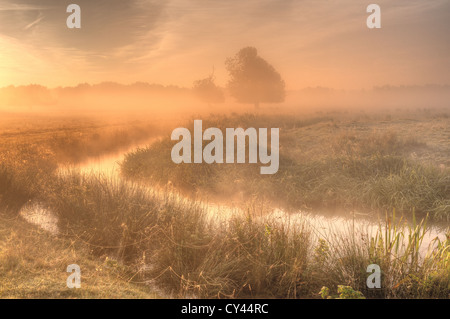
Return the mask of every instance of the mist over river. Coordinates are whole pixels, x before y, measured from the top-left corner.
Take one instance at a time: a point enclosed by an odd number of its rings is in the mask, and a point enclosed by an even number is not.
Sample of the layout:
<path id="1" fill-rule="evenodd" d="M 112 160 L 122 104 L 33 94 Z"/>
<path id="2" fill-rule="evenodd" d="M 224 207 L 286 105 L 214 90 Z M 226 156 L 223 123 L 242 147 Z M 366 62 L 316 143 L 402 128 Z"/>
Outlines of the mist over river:
<path id="1" fill-rule="evenodd" d="M 384 232 L 385 216 L 376 217 L 372 214 L 366 214 L 362 212 L 352 212 L 345 215 L 335 213 L 331 214 L 316 212 L 312 213 L 300 211 L 288 213 L 281 209 L 275 208 L 265 216 L 259 218 L 270 217 L 287 224 L 291 227 L 308 227 L 317 239 L 322 238 L 327 240 L 331 243 L 345 237 L 350 238 L 364 234 L 369 238 L 376 235 L 380 229 Z M 122 179 L 120 172 L 120 163 L 128 152 L 137 148 L 145 148 L 157 139 L 153 138 L 147 142 L 113 154 L 92 158 L 77 165 L 60 166 L 59 171 L 64 174 L 69 171 L 78 171 L 83 174 L 92 174 L 114 179 Z M 45 230 L 55 234 L 58 233 L 57 220 L 56 216 L 37 203 L 28 203 L 22 210 L 21 215 L 30 222 L 38 225 Z M 419 250 L 421 256 L 425 256 L 428 251 L 437 244 L 436 238 L 444 242 L 449 225 L 446 221 L 441 223 L 433 222 L 428 224 L 427 231 L 424 236 L 422 244 Z M 198 204 L 207 209 L 208 215 L 219 222 L 227 219 L 236 214 L 244 214 L 243 210 L 237 207 L 203 201 L 193 200 Z M 169 191 L 145 186 L 159 196 L 166 196 Z M 173 190 L 170 195 L 184 201 L 194 201 Z M 405 221 L 405 225 L 412 226 L 412 221 Z M 402 240 L 407 241 L 408 230 Z"/>

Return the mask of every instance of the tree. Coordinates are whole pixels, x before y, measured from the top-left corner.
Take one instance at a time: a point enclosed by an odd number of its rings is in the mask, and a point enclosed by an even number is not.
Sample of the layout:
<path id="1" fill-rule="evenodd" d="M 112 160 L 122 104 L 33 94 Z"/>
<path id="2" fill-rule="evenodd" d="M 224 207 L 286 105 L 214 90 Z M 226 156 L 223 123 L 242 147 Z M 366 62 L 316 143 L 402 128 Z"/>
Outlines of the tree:
<path id="1" fill-rule="evenodd" d="M 196 95 L 203 101 L 210 105 L 213 103 L 220 103 L 224 102 L 224 95 L 221 88 L 215 85 L 214 70 L 211 75 L 206 78 L 199 80 L 195 81 L 193 85 L 193 90 Z"/>
<path id="2" fill-rule="evenodd" d="M 229 58 L 224 62 L 231 78 L 228 84 L 229 93 L 239 102 L 244 103 L 253 103 L 257 109 L 260 103 L 276 103 L 283 102 L 285 97 L 285 84 L 280 75 L 272 66 L 257 54 L 256 48 L 252 47 L 242 48 L 233 58 Z"/>

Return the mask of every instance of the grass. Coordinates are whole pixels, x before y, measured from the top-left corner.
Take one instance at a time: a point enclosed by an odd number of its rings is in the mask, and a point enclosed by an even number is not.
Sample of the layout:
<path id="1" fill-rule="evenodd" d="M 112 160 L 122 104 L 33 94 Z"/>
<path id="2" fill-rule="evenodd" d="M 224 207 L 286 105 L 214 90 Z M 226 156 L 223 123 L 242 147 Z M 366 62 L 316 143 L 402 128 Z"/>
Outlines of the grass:
<path id="1" fill-rule="evenodd" d="M 386 217 L 385 223 L 380 225 L 375 234 L 368 234 L 360 230 L 351 229 L 350 224 L 346 233 L 338 235 L 331 233 L 328 240 L 324 245 L 328 247 L 328 251 L 323 259 L 322 271 L 328 276 L 334 280 L 334 288 L 343 282 L 361 292 L 367 297 L 382 298 L 450 298 L 450 271 L 449 256 L 450 233 L 447 232 L 447 239 L 442 242 L 436 239 L 431 248 L 429 247 L 425 256 L 419 254 L 419 250 L 423 247 L 423 239 L 428 230 L 425 218 L 416 224 L 410 225 L 401 220 L 395 220 L 395 212 L 393 218 Z M 366 269 L 369 264 L 375 264 L 380 266 L 382 273 L 381 289 L 367 289 L 366 280 L 368 276 Z"/>
<path id="2" fill-rule="evenodd" d="M 161 296 L 151 288 L 153 284 L 164 289 L 164 296 L 223 298 L 269 297 L 282 298 L 320 298 L 323 286 L 343 297 L 390 298 L 450 298 L 450 232 L 442 242 L 436 241 L 425 256 L 418 254 L 428 229 L 424 217 L 428 212 L 431 218 L 449 219 L 449 167 L 436 165 L 446 156 L 444 150 L 437 148 L 435 158 L 428 157 L 437 145 L 432 139 L 421 140 L 393 130 L 382 132 L 367 129 L 365 122 L 347 123 L 323 115 L 301 120 L 286 116 L 276 118 L 233 115 L 227 118 L 213 117 L 204 126 L 272 126 L 274 122 L 281 127 L 281 165 L 278 175 L 261 177 L 258 166 L 216 165 L 174 165 L 170 160 L 171 141 L 166 139 L 127 155 L 121 170 L 128 180 L 71 172 L 59 175 L 56 170 L 58 161 L 65 161 L 45 144 L 19 147 L 15 150 L 3 150 L 0 154 L 0 297 L 5 298 L 151 298 Z M 393 216 L 380 225 L 376 233 L 370 234 L 363 229 L 354 229 L 350 220 L 346 233 L 329 232 L 325 238 L 304 221 L 281 220 L 269 214 L 270 206 L 261 205 L 262 199 L 270 205 L 279 203 L 288 207 L 316 209 L 325 207 L 364 208 L 384 211 L 396 207 L 399 212 L 418 217 L 419 221 L 411 226 Z M 206 206 L 198 202 L 185 199 L 163 187 L 168 184 L 196 196 L 199 192 L 225 198 L 244 198 L 243 211 L 223 219 L 211 215 Z M 58 218 L 60 233 L 55 236 L 27 223 L 18 216 L 21 207 L 29 201 L 36 202 L 52 211 Z M 66 288 L 66 266 L 74 262 L 82 267 L 82 289 L 72 290 Z M 380 265 L 382 272 L 382 288 L 373 290 L 366 288 L 367 266 L 374 263 Z M 153 191 L 141 183 L 162 186 L 163 192 Z M 363 125 L 363 129 L 351 129 L 347 126 Z"/>
<path id="3" fill-rule="evenodd" d="M 158 275 L 163 286 L 170 288 L 178 287 L 180 296 L 193 293 L 203 297 L 263 297 L 294 298 L 308 293 L 307 289 L 300 285 L 302 279 L 308 263 L 308 253 L 310 246 L 308 232 L 302 229 L 290 230 L 284 225 L 279 225 L 272 221 L 265 223 L 255 221 L 250 215 L 246 217 L 237 217 L 219 225 L 205 222 L 205 216 L 199 215 L 194 217 L 183 214 L 172 219 L 170 226 L 170 232 L 166 232 L 161 244 L 162 250 L 156 255 L 154 273 Z"/>
<path id="4" fill-rule="evenodd" d="M 339 285 L 350 286 L 368 297 L 399 298 L 448 298 L 450 280 L 449 242 L 443 242 L 430 249 L 426 258 L 419 257 L 418 252 L 427 228 L 423 222 L 409 229 L 399 221 L 391 220 L 374 235 L 353 229 L 346 234 L 331 234 L 326 239 L 318 238 L 310 227 L 303 223 L 283 221 L 261 213 L 254 207 L 249 207 L 246 214 L 238 214 L 223 221 L 210 216 L 205 207 L 198 203 L 184 200 L 174 195 L 161 196 L 137 185 L 93 175 L 82 176 L 75 173 L 60 177 L 47 203 L 58 215 L 63 232 L 75 240 L 86 243 L 94 254 L 102 258 L 111 257 L 129 268 L 136 282 L 152 282 L 165 289 L 166 293 L 179 297 L 190 296 L 232 298 L 258 297 L 293 298 L 317 298 L 321 287 L 326 286 L 336 290 Z M 375 262 L 383 269 L 382 289 L 373 291 L 368 289 L 365 284 L 367 278 L 366 267 Z"/>
<path id="5" fill-rule="evenodd" d="M 35 116 L 22 114 L 2 114 L 0 120 L 0 153 L 5 153 L 17 148 L 21 149 L 39 146 L 43 152 L 51 154 L 54 160 L 60 163 L 78 163 L 88 158 L 122 151 L 140 143 L 146 142 L 153 137 L 157 137 L 162 131 L 162 126 L 144 121 L 109 118 L 94 118 L 47 115 L 36 114 Z"/>
<path id="6" fill-rule="evenodd" d="M 75 163 L 80 162 L 89 157 L 101 156 L 101 155 L 120 151 L 138 143 L 147 142 L 151 136 L 156 137 L 159 133 L 158 129 L 153 125 L 134 125 L 123 128 L 112 129 L 94 130 L 91 132 L 83 133 L 71 132 L 55 133 L 49 142 L 49 148 L 53 151 L 58 162 Z"/>
<path id="7" fill-rule="evenodd" d="M 416 255 L 427 226 L 420 224 L 411 229 L 405 229 L 392 222 L 374 236 L 354 231 L 345 235 L 330 234 L 328 239 L 317 238 L 307 225 L 281 221 L 261 213 L 254 207 L 249 207 L 246 214 L 241 214 L 225 220 L 215 220 L 199 203 L 183 200 L 174 195 L 161 196 L 137 185 L 100 176 L 70 173 L 57 176 L 46 193 L 41 195 L 41 201 L 57 214 L 61 233 L 58 238 L 39 231 L 28 233 L 22 221 L 8 220 L 4 227 L 1 275 L 12 278 L 2 282 L 2 297 L 23 297 L 135 297 L 140 295 L 142 283 L 153 283 L 164 288 L 167 294 L 179 297 L 191 296 L 236 298 L 241 297 L 317 298 L 321 287 L 326 286 L 336 290 L 339 285 L 349 286 L 363 293 L 365 297 L 404 298 L 449 298 L 449 242 L 442 242 L 422 260 Z M 108 275 L 92 282 L 88 289 L 72 292 L 61 286 L 61 269 L 74 261 L 89 266 L 88 277 L 97 276 L 98 269 L 108 268 Z M 378 263 L 383 270 L 383 289 L 374 292 L 365 288 L 365 268 L 372 263 Z M 138 292 L 112 288 L 114 280 L 123 280 L 131 285 L 136 284 Z M 42 270 L 39 284 L 30 276 L 32 267 Z M 406 245 L 399 238 L 406 236 Z M 79 259 L 73 258 L 74 254 L 80 254 Z M 108 291 L 100 292 L 105 286 Z"/>
<path id="8" fill-rule="evenodd" d="M 144 189 L 102 176 L 73 174 L 68 173 L 57 177 L 51 187 L 51 191 L 47 195 L 45 202 L 51 210 L 58 214 L 60 230 L 68 235 L 72 235 L 92 246 L 93 251 L 100 256 L 115 252 L 116 258 L 124 261 L 138 258 L 141 253 L 140 247 L 153 236 L 152 229 L 157 217 L 154 213 L 161 204 Z"/>
<path id="9" fill-rule="evenodd" d="M 27 147 L 18 147 L 14 150 L 0 153 L 0 208 L 6 213 L 16 215 L 24 204 L 29 201 L 36 199 L 45 192 L 48 183 L 57 168 L 57 164 L 50 153 L 37 146 L 31 146 Z"/>
<path id="10" fill-rule="evenodd" d="M 111 261 L 92 256 L 88 246 L 76 241 L 66 238 L 54 236 L 41 230 L 36 226 L 31 225 L 20 218 L 12 218 L 6 219 L 0 214 L 0 298 L 87 298 L 91 299 L 104 298 L 160 298 L 159 294 L 149 287 L 130 283 L 127 271 Z M 79 265 L 81 269 L 81 289 L 69 289 L 66 285 L 67 278 L 70 274 L 66 272 L 67 266 L 74 263 Z"/>
<path id="11" fill-rule="evenodd" d="M 121 167 L 123 176 L 131 180 L 164 186 L 170 184 L 187 194 L 205 194 L 213 198 L 259 198 L 272 201 L 275 205 L 290 209 L 316 210 L 323 209 L 390 211 L 395 208 L 400 212 L 405 213 L 415 210 L 416 214 L 424 216 L 429 212 L 432 219 L 450 220 L 450 168 L 413 159 L 410 155 L 427 148 L 427 144 L 412 136 L 401 137 L 393 131 L 357 133 L 350 131 L 344 131 L 336 135 L 332 134 L 336 123 L 327 117 L 317 117 L 301 122 L 283 117 L 272 119 L 280 127 L 280 167 L 277 174 L 270 176 L 259 175 L 259 164 L 174 164 L 171 160 L 170 152 L 174 144 L 168 137 L 146 148 L 136 150 L 126 155 Z M 268 119 L 251 115 L 244 115 L 240 117 L 214 117 L 204 122 L 204 127 L 250 127 L 264 127 L 270 124 Z M 309 140 L 307 145 L 299 144 L 297 137 L 299 128 L 319 133 L 325 128 L 327 132 L 316 142 Z"/>

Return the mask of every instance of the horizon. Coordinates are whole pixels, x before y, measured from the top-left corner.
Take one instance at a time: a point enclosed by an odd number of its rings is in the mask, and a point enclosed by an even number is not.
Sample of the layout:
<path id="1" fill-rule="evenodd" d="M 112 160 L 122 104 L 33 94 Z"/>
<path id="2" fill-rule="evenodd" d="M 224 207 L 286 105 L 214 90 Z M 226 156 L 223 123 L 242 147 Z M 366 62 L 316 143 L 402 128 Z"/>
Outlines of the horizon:
<path id="1" fill-rule="evenodd" d="M 9 84 L 4 86 L 0 86 L 0 89 L 14 88 L 36 86 L 44 88 L 49 90 L 78 88 L 86 86 L 89 88 L 105 85 L 116 85 L 126 87 L 141 85 L 149 86 L 150 88 L 154 87 L 165 88 L 173 88 L 183 90 L 192 90 L 194 86 L 182 86 L 174 84 L 163 84 L 155 82 L 138 81 L 125 83 L 124 82 L 106 81 L 101 81 L 99 82 L 94 82 L 90 83 L 86 82 L 81 82 L 71 85 L 63 86 L 65 85 L 51 86 L 47 86 L 40 83 L 27 83 L 15 85 L 16 84 Z M 294 89 L 286 89 L 286 92 L 296 92 L 308 90 L 323 90 L 351 92 L 360 92 L 381 90 L 388 89 L 443 89 L 450 89 L 450 84 L 428 83 L 420 85 L 415 84 L 405 85 L 406 84 L 393 85 L 386 83 L 387 84 L 377 85 L 367 88 L 361 88 L 341 89 L 333 87 L 317 86 L 307 86 Z M 227 91 L 227 87 L 218 85 L 218 87 Z"/>

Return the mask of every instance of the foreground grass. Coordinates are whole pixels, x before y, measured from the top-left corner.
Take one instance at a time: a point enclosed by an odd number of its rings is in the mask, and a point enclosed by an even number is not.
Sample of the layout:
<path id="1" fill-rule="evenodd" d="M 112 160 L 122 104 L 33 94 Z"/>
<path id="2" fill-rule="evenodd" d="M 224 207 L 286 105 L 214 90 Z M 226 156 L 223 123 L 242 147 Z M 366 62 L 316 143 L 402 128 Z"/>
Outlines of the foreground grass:
<path id="1" fill-rule="evenodd" d="M 7 219 L 1 214 L 0 219 L 0 298 L 157 298 L 159 295 L 146 286 L 133 284 L 128 282 L 127 272 L 116 264 L 110 261 L 93 256 L 87 246 L 76 241 L 54 236 L 41 230 L 36 226 L 31 225 L 20 218 Z M 69 264 L 77 264 L 81 267 L 82 285 L 80 289 L 69 289 L 66 285 L 67 276 L 71 275 L 65 271 Z"/>
<path id="2" fill-rule="evenodd" d="M 369 298 L 449 298 L 450 270 L 450 241 L 437 242 L 424 258 L 418 256 L 426 226 L 423 222 L 410 228 L 404 224 L 390 220 L 375 235 L 349 229 L 347 234 L 329 234 L 327 238 L 321 238 L 305 223 L 282 222 L 261 212 L 258 206 L 247 206 L 245 212 L 223 220 L 213 218 L 201 204 L 181 199 L 174 194 L 161 195 L 136 184 L 94 175 L 56 174 L 54 157 L 42 148 L 24 149 L 19 155 L 3 152 L 0 174 L 0 205 L 2 209 L 0 267 L 2 297 L 120 298 L 154 296 L 143 284 L 156 284 L 175 296 L 230 297 L 318 298 L 322 286 L 336 292 L 339 286 L 349 286 Z M 380 201 L 381 207 L 394 198 L 389 205 L 399 205 L 403 210 L 422 205 L 428 209 L 435 200 L 445 216 L 448 192 L 447 172 L 423 165 L 404 157 L 405 149 L 421 147 L 418 141 L 375 134 L 365 138 L 338 137 L 333 146 L 344 140 L 352 141 L 348 147 L 337 147 L 335 152 L 296 162 L 297 154 L 285 153 L 288 165 L 280 180 L 261 180 L 259 174 L 231 166 L 226 167 L 224 175 L 210 170 L 212 166 L 179 167 L 174 171 L 164 162 L 157 167 L 158 151 L 170 150 L 166 140 L 148 150 L 138 151 L 142 156 L 142 162 L 133 160 L 130 172 L 140 178 L 157 181 L 162 185 L 168 181 L 157 179 L 167 174 L 175 186 L 192 185 L 198 190 L 210 188 L 215 192 L 221 191 L 228 196 L 236 190 L 220 188 L 238 180 L 236 188 L 267 196 L 288 194 L 283 200 L 294 204 L 358 205 L 358 196 L 364 182 L 381 193 L 368 202 Z M 60 235 L 56 237 L 42 232 L 17 218 L 22 205 L 30 201 L 37 202 L 51 210 L 59 219 Z M 65 286 L 66 266 L 76 262 L 82 267 L 83 289 L 69 291 Z M 366 284 L 366 267 L 373 263 L 380 265 L 382 272 L 382 290 L 368 290 Z M 309 122 L 287 121 L 284 127 L 294 130 L 324 124 L 329 119 L 320 119 Z M 296 202 L 300 189 L 304 195 Z M 297 143 L 294 139 L 284 143 Z"/>
<path id="3" fill-rule="evenodd" d="M 439 242 L 424 259 L 418 256 L 426 226 L 422 224 L 409 230 L 400 224 L 390 223 L 374 235 L 352 231 L 345 235 L 330 233 L 327 238 L 320 238 L 304 223 L 292 223 L 268 216 L 258 207 L 251 206 L 245 211 L 225 219 L 216 219 L 199 203 L 183 200 L 175 195 L 155 193 L 144 187 L 117 179 L 106 178 L 102 176 L 69 173 L 61 175 L 52 174 L 47 181 L 31 185 L 12 178 L 12 183 L 26 194 L 33 194 L 33 200 L 50 209 L 59 219 L 60 236 L 55 237 L 37 230 L 16 217 L 18 211 L 9 211 L 1 229 L 0 271 L 2 278 L 1 297 L 49 297 L 80 298 L 115 297 L 120 298 L 153 296 L 142 284 L 154 284 L 165 289 L 167 294 L 179 297 L 196 296 L 216 298 L 259 297 L 294 298 L 317 298 L 323 285 L 335 291 L 339 285 L 350 286 L 367 297 L 396 298 L 449 298 L 450 271 L 449 242 Z M 84 288 L 74 291 L 65 289 L 65 266 L 78 263 L 82 268 Z M 365 284 L 367 265 L 378 263 L 383 271 L 381 290 L 368 290 Z"/>
<path id="4" fill-rule="evenodd" d="M 26 203 L 32 200 L 38 200 L 48 187 L 48 183 L 53 178 L 57 168 L 57 164 L 53 157 L 46 149 L 39 146 L 18 146 L 14 149 L 8 151 L 0 152 L 0 207 L 2 214 L 6 214 L 13 217 L 17 215 L 21 207 Z"/>
<path id="5" fill-rule="evenodd" d="M 254 207 L 249 207 L 246 214 L 240 213 L 225 219 L 215 219 L 201 204 L 181 199 L 175 195 L 160 196 L 140 186 L 98 176 L 82 176 L 75 173 L 61 176 L 47 201 L 48 206 L 60 217 L 60 227 L 64 233 L 89 245 L 97 256 L 107 255 L 135 270 L 135 280 L 156 283 L 175 296 L 184 297 L 194 294 L 203 297 L 240 297 L 317 298 L 321 287 L 326 286 L 336 290 L 338 285 L 348 285 L 361 292 L 367 297 L 396 298 L 449 298 L 450 270 L 450 241 L 436 242 L 426 257 L 420 257 L 418 252 L 427 228 L 423 222 L 410 228 L 405 224 L 390 221 L 375 234 L 352 230 L 345 235 L 332 233 L 325 239 L 316 236 L 312 229 L 302 222 L 292 223 L 274 218 L 264 214 Z M 379 264 L 382 270 L 382 290 L 369 290 L 366 285 L 367 266 L 374 263 Z"/>

